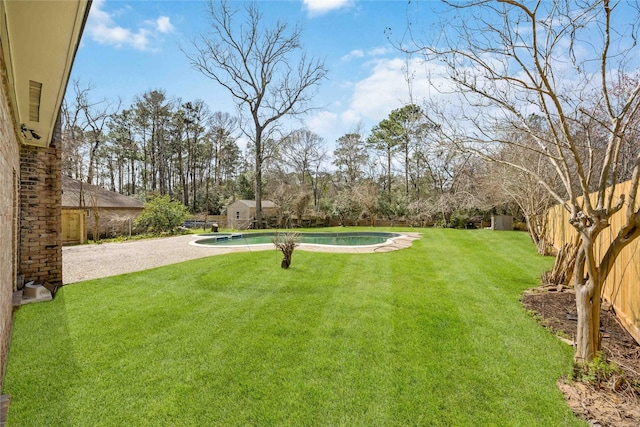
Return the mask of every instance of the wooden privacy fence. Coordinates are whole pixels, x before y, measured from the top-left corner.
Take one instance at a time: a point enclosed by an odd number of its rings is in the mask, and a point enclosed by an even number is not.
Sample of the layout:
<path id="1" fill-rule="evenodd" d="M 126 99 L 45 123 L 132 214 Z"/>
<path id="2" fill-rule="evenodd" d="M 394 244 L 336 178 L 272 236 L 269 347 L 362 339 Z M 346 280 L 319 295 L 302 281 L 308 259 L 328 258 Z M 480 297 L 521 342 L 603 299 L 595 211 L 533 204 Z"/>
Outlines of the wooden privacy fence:
<path id="1" fill-rule="evenodd" d="M 617 316 L 622 324 L 639 343 L 640 341 L 640 239 L 636 239 L 623 250 L 618 257 L 614 266 L 604 284 L 603 291 L 603 298 L 614 307 Z M 577 232 L 569 223 L 570 213 L 560 205 L 556 205 L 547 212 L 548 225 L 548 232 L 547 239 L 556 249 L 560 249 L 565 243 L 576 242 Z M 611 226 L 600 234 L 595 243 L 595 253 L 596 259 L 601 260 L 609 246 L 625 222 L 626 204 L 625 206 L 611 218 Z M 630 189 L 632 182 L 628 181 L 617 186 L 614 196 L 614 201 L 619 194 L 626 194 Z M 595 193 L 590 196 L 595 202 Z"/>

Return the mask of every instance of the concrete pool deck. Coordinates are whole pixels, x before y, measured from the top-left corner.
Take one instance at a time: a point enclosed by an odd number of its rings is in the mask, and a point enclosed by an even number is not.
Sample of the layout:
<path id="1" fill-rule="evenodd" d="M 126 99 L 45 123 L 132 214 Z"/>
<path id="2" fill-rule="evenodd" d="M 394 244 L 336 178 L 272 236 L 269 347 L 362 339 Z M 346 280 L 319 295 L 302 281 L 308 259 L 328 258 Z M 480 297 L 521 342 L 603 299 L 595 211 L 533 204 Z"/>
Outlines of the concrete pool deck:
<path id="1" fill-rule="evenodd" d="M 95 279 L 144 270 L 200 258 L 238 252 L 244 252 L 268 250 L 276 250 L 270 245 L 246 246 L 200 246 L 188 244 L 202 237 L 194 234 L 172 237 L 148 239 L 115 243 L 108 243 L 63 247 L 63 284 L 69 284 L 81 281 Z M 358 246 L 354 247 L 344 246 L 300 245 L 296 250 L 323 252 L 346 253 L 366 253 L 387 252 L 410 247 L 413 241 L 421 237 L 421 233 L 401 233 L 401 237 L 394 238 L 393 242 L 372 246 Z"/>

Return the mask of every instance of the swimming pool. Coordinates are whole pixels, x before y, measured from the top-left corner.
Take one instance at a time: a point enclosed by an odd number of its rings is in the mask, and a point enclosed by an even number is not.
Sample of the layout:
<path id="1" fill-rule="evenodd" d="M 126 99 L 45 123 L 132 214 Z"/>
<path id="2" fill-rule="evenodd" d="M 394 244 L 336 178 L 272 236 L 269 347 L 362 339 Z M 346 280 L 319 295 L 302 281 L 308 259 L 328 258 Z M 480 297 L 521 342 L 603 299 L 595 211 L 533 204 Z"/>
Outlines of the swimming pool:
<path id="1" fill-rule="evenodd" d="M 378 245 L 386 242 L 391 239 L 402 236 L 402 234 L 386 232 L 320 232 L 316 233 L 297 233 L 298 237 L 298 241 L 302 244 L 313 245 L 336 246 L 369 246 Z M 278 234 L 282 235 L 286 233 L 266 232 L 259 232 L 257 233 L 245 233 L 223 234 L 214 233 L 203 235 L 207 237 L 194 241 L 196 245 L 225 246 L 271 245 L 274 237 Z"/>

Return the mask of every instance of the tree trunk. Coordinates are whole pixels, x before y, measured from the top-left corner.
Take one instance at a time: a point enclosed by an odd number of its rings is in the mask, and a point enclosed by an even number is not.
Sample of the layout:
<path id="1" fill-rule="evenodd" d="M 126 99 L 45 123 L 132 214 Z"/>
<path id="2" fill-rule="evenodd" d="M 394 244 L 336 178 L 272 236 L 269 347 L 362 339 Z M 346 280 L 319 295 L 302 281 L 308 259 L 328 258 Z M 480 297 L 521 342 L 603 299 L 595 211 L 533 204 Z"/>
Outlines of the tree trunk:
<path id="1" fill-rule="evenodd" d="M 131 179 L 130 178 L 131 183 L 130 188 L 130 195 L 135 195 L 136 193 L 136 178 L 135 163 L 135 159 L 133 156 L 130 161 Z"/>
<path id="2" fill-rule="evenodd" d="M 388 167 L 387 174 L 387 186 L 388 194 L 391 195 L 391 184 L 392 178 L 391 169 L 392 155 L 391 148 L 387 148 L 387 169 Z"/>
<path id="3" fill-rule="evenodd" d="M 256 228 L 261 229 L 262 227 L 262 211 L 261 207 L 262 203 L 262 172 L 261 167 L 256 166 L 255 174 L 256 172 L 255 181 L 255 201 L 256 205 L 255 210 L 255 217 L 256 225 L 255 223 Z"/>
<path id="4" fill-rule="evenodd" d="M 601 280 L 595 266 L 593 238 L 583 233 L 581 247 L 578 253 L 574 269 L 574 286 L 576 294 L 576 305 L 578 321 L 576 339 L 576 346 L 574 358 L 576 362 L 583 363 L 591 361 L 597 354 L 600 349 L 600 330 Z"/>
<path id="5" fill-rule="evenodd" d="M 113 163 L 113 159 L 111 155 L 110 154 L 107 158 L 107 163 L 109 172 L 110 188 L 111 191 L 116 192 L 115 175 L 115 167 Z M 121 175 L 121 169 L 120 171 L 120 177 Z"/>
<path id="6" fill-rule="evenodd" d="M 596 355 L 600 348 L 600 339 L 599 328 L 600 318 L 599 314 L 600 302 L 600 295 L 595 293 L 595 289 L 591 290 L 594 284 L 588 279 L 585 284 L 576 290 L 576 302 L 578 321 L 578 326 L 576 338 L 576 347 L 575 358 L 576 362 L 587 362 L 593 359 Z"/>
<path id="7" fill-rule="evenodd" d="M 257 154 L 256 157 L 256 186 L 255 190 L 256 194 L 256 218 L 255 216 L 256 224 L 256 228 L 262 228 L 262 164 Z"/>
<path id="8" fill-rule="evenodd" d="M 255 221 L 256 221 L 255 225 L 257 229 L 262 229 L 262 164 L 263 158 L 262 135 L 262 129 L 258 123 L 258 118 L 254 114 L 254 121 L 256 124 L 255 156 Z"/>
<path id="9" fill-rule="evenodd" d="M 410 162 L 409 157 L 409 143 L 407 140 L 405 143 L 405 195 L 408 196 L 409 194 L 409 166 Z"/>
<path id="10" fill-rule="evenodd" d="M 189 196 L 188 192 L 186 174 L 184 170 L 184 163 L 182 149 L 180 146 L 177 153 L 177 159 L 178 171 L 180 186 L 182 194 L 182 203 L 187 207 L 189 202 L 188 196 Z"/>
<path id="11" fill-rule="evenodd" d="M 285 254 L 281 262 L 281 268 L 286 269 L 288 269 L 291 263 L 290 257 L 289 259 Z"/>
<path id="12" fill-rule="evenodd" d="M 94 174 L 95 168 L 95 161 L 97 150 L 99 145 L 99 141 L 95 141 L 92 146 L 89 153 L 89 162 L 87 176 L 87 183 L 90 184 L 94 184 L 93 181 Z"/>

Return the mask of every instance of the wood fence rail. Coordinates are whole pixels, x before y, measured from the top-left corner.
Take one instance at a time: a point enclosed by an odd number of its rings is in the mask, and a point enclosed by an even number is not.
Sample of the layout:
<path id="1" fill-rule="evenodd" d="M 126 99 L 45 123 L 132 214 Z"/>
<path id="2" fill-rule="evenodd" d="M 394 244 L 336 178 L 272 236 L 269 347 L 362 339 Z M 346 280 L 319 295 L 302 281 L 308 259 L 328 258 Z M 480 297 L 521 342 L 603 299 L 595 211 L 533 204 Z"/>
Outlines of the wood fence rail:
<path id="1" fill-rule="evenodd" d="M 618 257 L 614 266 L 603 286 L 603 298 L 613 306 L 620 322 L 640 344 L 640 239 L 636 239 L 623 250 Z M 570 213 L 560 205 L 556 205 L 547 212 L 548 223 L 546 240 L 557 249 L 561 248 L 564 243 L 576 242 L 577 232 L 569 223 Z M 611 218 L 611 226 L 600 234 L 595 243 L 595 256 L 599 261 L 625 222 L 626 203 L 625 206 Z M 631 180 L 617 185 L 614 196 L 621 194 L 627 194 L 631 186 Z M 595 192 L 591 196 L 595 202 Z"/>

